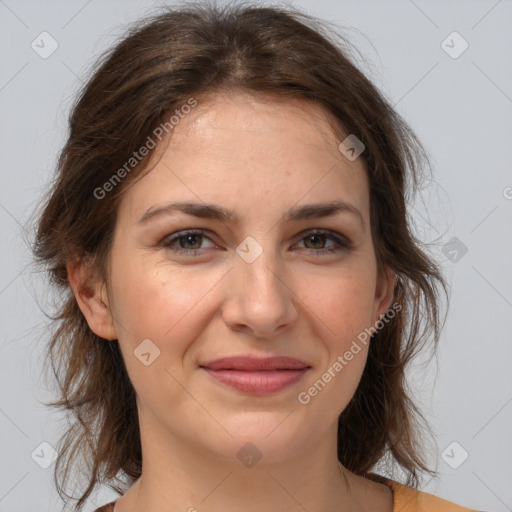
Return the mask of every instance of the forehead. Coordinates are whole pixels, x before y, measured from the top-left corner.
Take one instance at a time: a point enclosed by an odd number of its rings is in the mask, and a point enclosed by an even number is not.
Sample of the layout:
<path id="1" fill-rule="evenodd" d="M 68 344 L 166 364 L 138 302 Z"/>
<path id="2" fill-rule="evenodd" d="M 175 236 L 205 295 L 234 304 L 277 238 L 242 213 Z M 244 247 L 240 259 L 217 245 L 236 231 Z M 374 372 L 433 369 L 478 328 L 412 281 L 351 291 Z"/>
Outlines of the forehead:
<path id="1" fill-rule="evenodd" d="M 197 106 L 181 118 L 165 140 L 159 143 L 140 180 L 126 190 L 121 206 L 132 217 L 143 209 L 163 201 L 175 199 L 192 199 L 196 201 L 230 203 L 235 207 L 249 196 L 267 199 L 269 206 L 286 208 L 301 202 L 314 202 L 318 200 L 349 199 L 363 212 L 368 209 L 368 187 L 365 167 L 361 158 L 350 163 L 339 151 L 340 133 L 335 132 L 333 118 L 317 104 L 297 99 L 290 100 L 268 95 L 264 96 L 241 92 L 236 94 L 220 94 L 198 101 Z"/>
<path id="2" fill-rule="evenodd" d="M 241 91 L 231 94 L 223 93 L 207 97 L 199 102 L 197 107 L 182 119 L 170 137 L 170 144 L 184 147 L 186 143 L 192 144 L 199 141 L 213 148 L 227 152 L 238 153 L 237 146 L 231 144 L 235 141 L 262 157 L 270 149 L 291 150 L 290 146 L 298 150 L 305 146 L 315 148 L 320 151 L 330 150 L 340 135 L 334 133 L 333 127 L 337 126 L 332 115 L 318 104 L 300 98 L 286 98 L 273 94 L 258 94 Z M 265 141 L 265 146 L 258 147 L 258 140 Z"/>

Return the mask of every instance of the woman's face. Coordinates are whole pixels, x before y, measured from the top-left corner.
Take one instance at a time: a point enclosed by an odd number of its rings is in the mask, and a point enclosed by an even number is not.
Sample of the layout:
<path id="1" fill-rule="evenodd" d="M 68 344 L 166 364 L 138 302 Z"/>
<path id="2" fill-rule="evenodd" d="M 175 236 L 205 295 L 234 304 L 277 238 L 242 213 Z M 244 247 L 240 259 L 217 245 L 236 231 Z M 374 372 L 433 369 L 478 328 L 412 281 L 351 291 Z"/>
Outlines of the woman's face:
<path id="1" fill-rule="evenodd" d="M 111 291 L 109 305 L 113 319 L 111 327 L 90 317 L 90 324 L 101 337 L 118 339 L 131 381 L 137 393 L 143 447 L 158 444 L 160 450 L 175 449 L 176 443 L 220 457 L 233 459 L 237 453 L 262 456 L 266 462 L 283 460 L 314 446 L 335 441 L 337 418 L 355 392 L 366 361 L 367 345 L 358 342 L 360 349 L 356 354 L 352 343 L 386 311 L 392 300 L 392 278 L 379 283 L 369 221 L 369 185 L 361 157 L 351 162 L 342 155 L 324 112 L 302 101 L 276 102 L 273 98 L 241 94 L 214 96 L 185 115 L 174 129 L 168 146 L 161 145 L 158 164 L 124 192 L 118 215 L 111 254 Z M 294 370 L 291 361 L 263 361 L 275 367 L 250 367 L 246 359 L 225 363 L 220 358 L 274 358 L 285 356 L 299 361 Z M 190 204 L 189 213 L 171 207 L 172 203 Z M 339 204 L 339 209 L 322 209 L 322 205 Z M 352 349 L 351 359 L 343 356 Z"/>

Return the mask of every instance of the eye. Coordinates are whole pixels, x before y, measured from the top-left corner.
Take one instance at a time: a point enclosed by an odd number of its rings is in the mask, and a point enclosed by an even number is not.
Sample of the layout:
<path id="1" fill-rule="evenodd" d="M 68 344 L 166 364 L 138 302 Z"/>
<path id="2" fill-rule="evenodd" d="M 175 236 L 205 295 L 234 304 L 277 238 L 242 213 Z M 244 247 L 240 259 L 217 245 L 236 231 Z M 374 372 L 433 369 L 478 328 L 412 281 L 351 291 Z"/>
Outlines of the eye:
<path id="1" fill-rule="evenodd" d="M 202 248 L 201 246 L 204 239 L 212 241 L 211 239 L 205 235 L 203 230 L 189 230 L 191 231 L 180 232 L 167 237 L 161 242 L 161 246 L 178 253 L 192 255 L 200 253 Z"/>
<path id="2" fill-rule="evenodd" d="M 336 253 L 342 250 L 347 250 L 351 249 L 351 242 L 345 237 L 338 235 L 326 230 L 318 229 L 308 231 L 306 235 L 302 237 L 299 243 L 305 242 L 306 248 L 316 256 L 320 256 L 328 254 Z M 217 247 L 207 235 L 206 237 L 205 230 L 189 230 L 176 233 L 168 236 L 161 241 L 160 246 L 179 254 L 189 255 L 192 256 L 201 254 L 202 250 L 209 247 L 202 246 L 205 240 L 209 240 L 212 244 L 210 247 Z M 330 241 L 332 245 L 325 247 L 325 244 Z"/>
<path id="3" fill-rule="evenodd" d="M 315 256 L 319 256 L 331 253 L 336 253 L 342 250 L 349 250 L 351 247 L 351 243 L 345 237 L 338 236 L 331 232 L 326 230 L 316 229 L 318 230 L 309 231 L 307 235 L 302 238 L 300 242 L 305 241 L 306 245 L 310 245 L 314 247 L 306 247 L 306 249 L 310 249 Z M 327 241 L 335 242 L 334 244 L 327 247 L 319 247 L 324 246 Z"/>

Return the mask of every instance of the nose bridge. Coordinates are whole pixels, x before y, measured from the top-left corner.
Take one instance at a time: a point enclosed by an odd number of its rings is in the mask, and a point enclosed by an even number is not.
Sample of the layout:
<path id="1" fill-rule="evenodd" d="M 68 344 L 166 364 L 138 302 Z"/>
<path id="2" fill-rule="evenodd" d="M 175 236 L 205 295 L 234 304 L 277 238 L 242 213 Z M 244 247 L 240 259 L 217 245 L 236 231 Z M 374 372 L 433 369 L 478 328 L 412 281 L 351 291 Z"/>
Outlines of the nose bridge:
<path id="1" fill-rule="evenodd" d="M 237 251 L 238 258 L 236 264 L 236 269 L 237 277 L 244 285 L 244 289 L 248 294 L 257 293 L 263 299 L 265 295 L 267 299 L 283 294 L 281 288 L 283 285 L 277 275 L 280 264 L 279 257 L 276 250 L 272 245 L 272 237 L 262 238 L 258 241 L 252 237 L 248 237 L 237 247 Z"/>
<path id="2" fill-rule="evenodd" d="M 270 237 L 257 241 L 251 237 L 247 237 L 237 248 L 237 253 L 233 270 L 230 274 L 234 284 L 231 288 L 233 294 L 228 299 L 228 306 L 225 311 L 225 319 L 229 324 L 244 325 L 252 330 L 254 334 L 261 336 L 267 335 L 283 325 L 292 321 L 294 317 L 294 309 L 288 287 L 283 282 L 285 276 L 282 263 Z"/>

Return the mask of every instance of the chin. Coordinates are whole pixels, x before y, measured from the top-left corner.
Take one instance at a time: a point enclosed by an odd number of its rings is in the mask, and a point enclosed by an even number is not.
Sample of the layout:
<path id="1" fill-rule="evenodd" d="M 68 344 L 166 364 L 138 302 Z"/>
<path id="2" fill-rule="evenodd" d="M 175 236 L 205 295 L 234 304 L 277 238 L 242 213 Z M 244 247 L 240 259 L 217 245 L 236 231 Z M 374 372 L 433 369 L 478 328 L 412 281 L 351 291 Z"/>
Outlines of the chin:
<path id="1" fill-rule="evenodd" d="M 229 421 L 225 420 L 221 422 L 231 436 L 224 431 L 213 439 L 204 440 L 205 444 L 209 445 L 211 451 L 215 452 L 215 456 L 230 462 L 241 463 L 249 467 L 255 464 L 273 464 L 288 460 L 301 452 L 308 440 L 311 440 L 313 430 L 319 436 L 318 425 L 313 429 L 314 425 L 309 429 L 303 424 L 297 424 L 298 415 L 294 418 L 296 412 L 290 414 L 290 410 L 282 411 L 270 413 L 257 412 L 240 414 L 237 418 L 233 418 Z"/>

